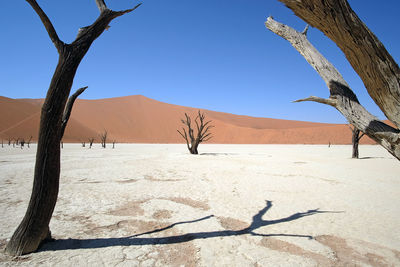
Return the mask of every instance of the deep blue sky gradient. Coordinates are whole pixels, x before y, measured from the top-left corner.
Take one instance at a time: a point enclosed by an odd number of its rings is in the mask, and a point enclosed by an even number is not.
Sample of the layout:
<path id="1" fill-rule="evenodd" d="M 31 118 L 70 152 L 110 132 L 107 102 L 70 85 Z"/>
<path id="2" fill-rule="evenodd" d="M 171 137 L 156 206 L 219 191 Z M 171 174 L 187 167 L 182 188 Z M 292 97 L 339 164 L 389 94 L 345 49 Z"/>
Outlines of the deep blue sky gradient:
<path id="1" fill-rule="evenodd" d="M 333 108 L 315 103 L 291 103 L 291 101 L 313 95 L 327 97 L 329 92 L 322 80 L 297 51 L 287 42 L 266 29 L 263 23 L 270 14 L 277 20 L 300 30 L 304 29 L 305 23 L 293 15 L 293 13 L 277 0 L 144 0 L 142 6 L 132 13 L 116 19 L 110 24 L 111 28 L 96 40 L 79 67 L 72 90 L 85 86 L 90 86 L 81 97 L 87 99 L 95 99 L 140 94 L 163 102 L 250 116 L 335 123 L 346 123 L 345 119 Z M 3 1 L 0 23 L 3 27 L 0 45 L 0 95 L 13 98 L 44 98 L 58 59 L 57 53 L 37 15 L 25 0 Z M 400 37 L 399 20 L 400 0 L 371 1 L 349 0 L 350 5 L 383 43 L 396 61 L 400 62 Z M 90 25 L 97 17 L 99 13 L 94 0 L 56 0 L 50 1 L 38 0 L 39 4 L 51 19 L 61 39 L 65 42 L 72 42 L 80 27 Z M 336 66 L 369 111 L 383 119 L 383 115 L 370 98 L 360 80 L 336 45 L 317 30 L 312 28 L 308 32 L 309 40 Z M 107 5 L 114 10 L 130 8 L 139 1 L 109 0 Z"/>

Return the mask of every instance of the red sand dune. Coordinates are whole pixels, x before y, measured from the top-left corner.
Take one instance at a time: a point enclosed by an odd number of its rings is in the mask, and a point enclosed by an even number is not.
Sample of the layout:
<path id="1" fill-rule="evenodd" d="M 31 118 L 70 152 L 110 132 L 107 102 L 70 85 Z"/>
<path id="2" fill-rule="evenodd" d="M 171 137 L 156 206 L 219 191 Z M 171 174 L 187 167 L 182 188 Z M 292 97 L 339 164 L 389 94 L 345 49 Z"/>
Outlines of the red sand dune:
<path id="1" fill-rule="evenodd" d="M 194 117 L 198 109 L 164 103 L 139 95 L 95 100 L 86 100 L 78 99 L 75 104 L 63 140 L 67 142 L 80 142 L 92 137 L 99 141 L 99 134 L 106 129 L 109 134 L 109 141 L 114 140 L 118 142 L 153 143 L 180 143 L 185 142 L 176 130 L 182 127 L 180 119 L 184 117 L 185 112 Z M 329 144 L 351 144 L 351 133 L 348 126 L 344 124 L 330 124 L 250 117 L 206 110 L 202 110 L 215 126 L 212 130 L 213 136 L 209 143 L 256 144 Z M 13 138 L 23 138 L 28 139 L 32 135 L 35 141 L 37 137 L 42 99 L 12 99 L 0 96 L 0 138 L 4 139 Z M 362 139 L 362 143 L 375 143 L 370 139 L 366 137 Z"/>

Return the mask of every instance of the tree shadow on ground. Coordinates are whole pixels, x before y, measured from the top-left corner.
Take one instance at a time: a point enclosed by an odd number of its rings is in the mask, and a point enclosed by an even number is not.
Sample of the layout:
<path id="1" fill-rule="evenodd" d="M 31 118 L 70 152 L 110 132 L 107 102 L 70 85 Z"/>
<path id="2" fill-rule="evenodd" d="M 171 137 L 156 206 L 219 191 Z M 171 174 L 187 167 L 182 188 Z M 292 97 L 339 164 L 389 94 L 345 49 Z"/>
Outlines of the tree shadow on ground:
<path id="1" fill-rule="evenodd" d="M 294 221 L 303 217 L 324 213 L 339 213 L 342 211 L 321 211 L 318 209 L 309 210 L 305 212 L 299 212 L 283 218 L 274 220 L 263 220 L 262 218 L 272 206 L 272 201 L 266 200 L 266 206 L 253 216 L 251 224 L 247 227 L 240 230 L 226 230 L 205 232 L 189 233 L 180 235 L 161 237 L 139 237 L 139 236 L 157 233 L 170 229 L 178 225 L 183 224 L 194 223 L 212 218 L 215 215 L 210 215 L 196 220 L 179 222 L 170 225 L 166 227 L 126 237 L 112 238 L 77 239 L 59 239 L 46 243 L 41 247 L 40 251 L 68 250 L 73 249 L 85 249 L 102 248 L 116 246 L 127 246 L 152 245 L 173 244 L 186 242 L 197 239 L 206 239 L 218 237 L 222 237 L 247 235 L 267 237 L 280 236 L 299 237 L 313 239 L 313 237 L 309 235 L 287 234 L 266 234 L 256 233 L 255 230 L 265 226 L 288 222 Z"/>

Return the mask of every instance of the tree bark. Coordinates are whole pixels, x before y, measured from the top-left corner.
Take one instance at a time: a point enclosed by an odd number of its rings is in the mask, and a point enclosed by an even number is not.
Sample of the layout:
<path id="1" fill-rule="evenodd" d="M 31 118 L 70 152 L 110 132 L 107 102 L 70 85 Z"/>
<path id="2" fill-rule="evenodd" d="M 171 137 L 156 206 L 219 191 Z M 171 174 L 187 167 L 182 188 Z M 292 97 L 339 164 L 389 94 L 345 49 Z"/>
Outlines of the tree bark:
<path id="1" fill-rule="evenodd" d="M 320 30 L 339 46 L 345 55 L 347 59 L 358 74 L 362 80 L 371 97 L 390 121 L 392 121 L 400 129 L 400 69 L 398 65 L 379 40 L 360 19 L 350 6 L 346 0 L 279 0 L 294 12 L 297 16 L 305 21 L 312 26 Z"/>
<path id="2" fill-rule="evenodd" d="M 367 111 L 359 102 L 356 96 L 341 75 L 331 63 L 324 57 L 317 50 L 308 40 L 306 36 L 306 31 L 301 33 L 288 26 L 278 22 L 269 17 L 265 24 L 268 29 L 290 42 L 293 46 L 319 74 L 330 90 L 330 97 L 327 99 L 313 96 L 295 101 L 295 102 L 312 101 L 329 105 L 335 108 L 344 115 L 345 118 L 354 126 L 366 134 L 371 138 L 381 145 L 400 161 L 400 131 L 384 123 Z"/>
<path id="3" fill-rule="evenodd" d="M 60 40 L 52 24 L 47 16 L 39 6 L 35 0 L 26 0 L 36 12 L 44 25 L 51 39 L 59 53 L 59 60 L 51 81 L 41 113 L 33 187 L 29 204 L 26 213 L 24 217 L 11 238 L 6 247 L 6 252 L 11 255 L 21 255 L 35 251 L 44 240 L 52 237 L 49 228 L 49 224 L 57 199 L 59 187 L 60 165 L 60 143 L 66 123 L 63 127 L 62 119 L 66 104 L 77 68 L 93 42 L 107 28 L 109 23 L 115 18 L 132 11 L 140 5 L 138 5 L 132 9 L 115 12 L 105 7 L 99 8 L 101 12 L 99 17 L 92 25 L 80 29 L 76 38 L 71 44 L 66 44 Z"/>
<path id="4" fill-rule="evenodd" d="M 352 134 L 352 158 L 359 158 L 359 143 L 360 137 L 359 138 L 360 132 L 361 131 L 355 128 L 354 127 Z"/>

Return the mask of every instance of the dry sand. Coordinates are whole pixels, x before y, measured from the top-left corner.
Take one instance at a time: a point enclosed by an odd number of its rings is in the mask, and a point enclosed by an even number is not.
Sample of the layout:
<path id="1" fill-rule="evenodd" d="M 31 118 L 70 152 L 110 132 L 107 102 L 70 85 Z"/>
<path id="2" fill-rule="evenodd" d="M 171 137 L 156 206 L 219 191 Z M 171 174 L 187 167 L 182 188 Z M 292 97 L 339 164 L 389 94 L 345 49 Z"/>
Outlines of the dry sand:
<path id="1" fill-rule="evenodd" d="M 116 140 L 121 143 L 183 143 L 184 141 L 177 131 L 182 127 L 181 120 L 186 112 L 195 119 L 198 110 L 194 108 L 174 105 L 161 102 L 139 95 L 93 100 L 86 100 L 78 99 L 75 104 L 63 140 L 67 142 L 75 142 L 86 141 L 90 138 L 95 138 L 98 142 L 100 133 L 107 129 L 109 140 Z M 329 144 L 351 144 L 351 132 L 348 126 L 344 124 L 338 124 L 318 123 L 244 116 L 206 110 L 203 110 L 207 120 L 212 120 L 212 136 L 211 143 L 226 144 Z M 0 139 L 21 138 L 37 140 L 37 136 L 39 124 L 42 99 L 12 99 L 0 96 Z M 371 144 L 376 143 L 367 137 L 363 137 L 360 142 L 364 144 Z"/>
<path id="2" fill-rule="evenodd" d="M 55 241 L 44 245 L 39 252 L 12 259 L 0 252 L 0 265 L 103 266 L 314 266 L 400 266 L 400 163 L 379 146 L 364 145 L 360 147 L 361 160 L 350 159 L 351 146 L 283 145 L 200 145 L 201 155 L 189 155 L 184 145 L 117 145 L 116 149 L 84 148 L 77 144 L 65 144 L 62 153 L 62 168 L 59 198 L 50 225 Z M 8 147 L 0 148 L 0 243 L 2 248 L 15 229 L 25 212 L 31 191 L 35 152 L 35 145 L 30 149 L 13 149 Z"/>

